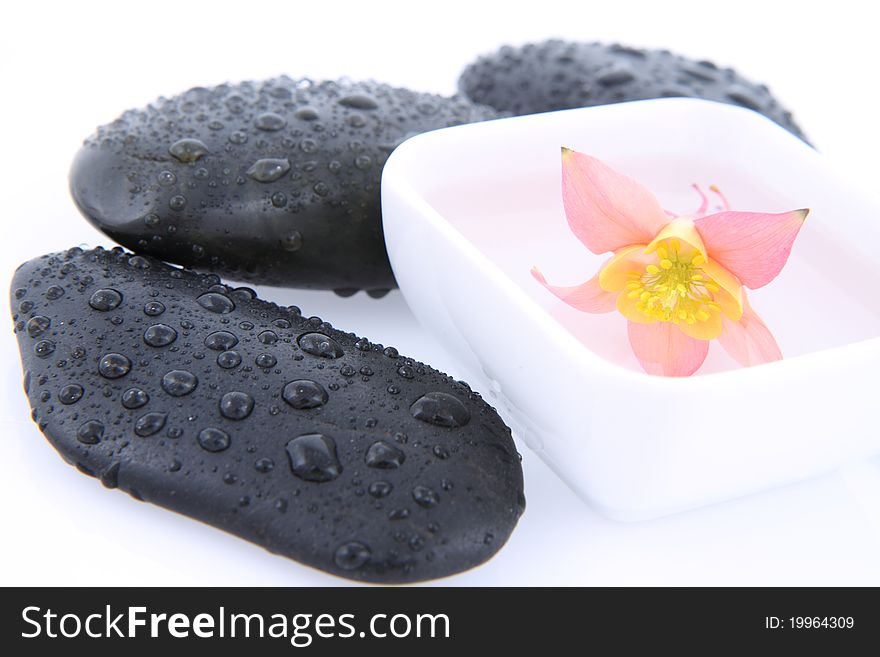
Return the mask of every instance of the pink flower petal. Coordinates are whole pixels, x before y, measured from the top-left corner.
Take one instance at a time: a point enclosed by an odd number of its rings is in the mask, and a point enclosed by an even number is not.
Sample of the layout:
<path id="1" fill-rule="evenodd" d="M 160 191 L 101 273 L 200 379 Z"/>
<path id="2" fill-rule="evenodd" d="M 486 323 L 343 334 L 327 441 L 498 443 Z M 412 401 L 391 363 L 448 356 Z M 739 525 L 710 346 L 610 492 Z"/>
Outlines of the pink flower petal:
<path id="1" fill-rule="evenodd" d="M 743 315 L 739 321 L 733 321 L 723 316 L 723 328 L 718 340 L 727 353 L 741 365 L 746 367 L 783 359 L 780 349 L 769 329 L 751 307 L 744 293 L 743 298 Z"/>
<path id="2" fill-rule="evenodd" d="M 629 340 L 635 354 L 643 368 L 648 374 L 667 376 L 690 376 L 702 365 L 706 357 L 709 345 L 708 341 L 694 339 L 681 332 L 675 324 L 668 322 L 661 322 L 650 324 L 644 324 L 629 322 L 628 327 Z"/>
<path id="3" fill-rule="evenodd" d="M 600 287 L 598 275 L 580 285 L 572 286 L 555 286 L 548 284 L 543 274 L 536 268 L 531 269 L 532 276 L 552 293 L 567 304 L 581 311 L 591 313 L 606 313 L 615 310 L 617 293 L 607 292 Z"/>
<path id="4" fill-rule="evenodd" d="M 754 289 L 764 286 L 777 276 L 787 261 L 794 241 L 809 211 L 805 209 L 780 214 L 737 212 L 727 211 L 699 218 L 694 222 L 707 249 L 709 258 L 718 262 L 735 275 L 748 287 Z"/>
<path id="5" fill-rule="evenodd" d="M 628 245 L 649 243 L 669 220 L 655 197 L 639 183 L 613 170 L 595 158 L 563 147 L 562 152 L 562 196 L 568 222 L 571 229 L 590 251 L 598 254 L 617 250 Z"/>

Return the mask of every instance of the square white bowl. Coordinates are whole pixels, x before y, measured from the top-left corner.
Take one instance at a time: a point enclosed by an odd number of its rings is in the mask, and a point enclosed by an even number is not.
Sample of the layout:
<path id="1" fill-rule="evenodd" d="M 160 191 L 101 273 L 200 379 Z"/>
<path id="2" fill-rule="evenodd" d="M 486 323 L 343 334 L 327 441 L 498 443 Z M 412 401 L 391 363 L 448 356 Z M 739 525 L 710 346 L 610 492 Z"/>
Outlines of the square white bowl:
<path id="1" fill-rule="evenodd" d="M 417 136 L 397 147 L 385 166 L 382 182 L 383 223 L 389 256 L 403 295 L 420 322 L 462 363 L 476 389 L 484 393 L 521 438 L 588 502 L 614 519 L 637 519 L 659 516 L 816 475 L 880 451 L 876 409 L 880 363 L 880 212 L 877 202 L 830 170 L 820 154 L 769 120 L 749 110 L 694 99 L 663 99 L 541 114 L 449 128 Z M 808 207 L 812 210 L 781 276 L 749 297 L 780 343 L 786 360 L 740 369 L 714 342 L 704 367 L 692 378 L 674 379 L 646 375 L 629 350 L 624 319 L 617 313 L 590 316 L 566 306 L 533 280 L 528 270 L 537 264 L 553 284 L 574 285 L 592 277 L 605 257 L 592 255 L 569 230 L 560 199 L 560 149 L 563 145 L 597 157 L 651 189 L 666 208 L 680 214 L 694 210 L 698 203 L 690 184 L 718 184 L 736 210 L 773 212 Z"/>

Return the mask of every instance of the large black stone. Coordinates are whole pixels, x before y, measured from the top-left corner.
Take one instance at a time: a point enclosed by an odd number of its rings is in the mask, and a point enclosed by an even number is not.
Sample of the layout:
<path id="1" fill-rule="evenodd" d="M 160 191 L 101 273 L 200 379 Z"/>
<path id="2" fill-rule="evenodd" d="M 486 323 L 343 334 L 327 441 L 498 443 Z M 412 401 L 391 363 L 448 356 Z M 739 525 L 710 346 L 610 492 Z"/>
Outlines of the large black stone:
<path id="1" fill-rule="evenodd" d="M 80 210 L 93 224 L 123 246 L 171 262 L 226 274 L 233 278 L 270 285 L 339 290 L 344 295 L 363 288 L 377 296 L 395 285 L 384 245 L 380 207 L 380 176 L 390 152 L 407 137 L 426 131 L 496 117 L 497 112 L 462 99 L 418 93 L 373 82 L 311 82 L 283 77 L 266 81 L 194 89 L 142 109 L 129 111 L 88 138 L 74 160 L 70 175 L 71 193 Z"/>
<path id="2" fill-rule="evenodd" d="M 25 375 L 25 388 L 38 426 L 66 461 L 111 487 L 206 522 L 309 565 L 344 577 L 377 582 L 417 581 L 452 574 L 484 562 L 505 543 L 524 508 L 522 471 L 510 433 L 497 414 L 470 388 L 429 367 L 299 312 L 256 299 L 250 289 L 224 287 L 216 276 L 175 269 L 154 259 L 116 250 L 74 250 L 33 259 L 19 268 L 13 279 L 11 304 Z"/>
<path id="3" fill-rule="evenodd" d="M 515 48 L 507 46 L 480 58 L 465 69 L 459 80 L 459 90 L 472 100 L 502 111 L 520 115 L 629 101 L 667 97 L 694 97 L 742 106 L 761 113 L 799 137 L 806 139 L 789 112 L 772 96 L 765 85 L 752 83 L 730 68 L 720 68 L 711 62 L 688 59 L 665 50 L 636 49 L 617 44 L 583 43 L 550 40 Z"/>

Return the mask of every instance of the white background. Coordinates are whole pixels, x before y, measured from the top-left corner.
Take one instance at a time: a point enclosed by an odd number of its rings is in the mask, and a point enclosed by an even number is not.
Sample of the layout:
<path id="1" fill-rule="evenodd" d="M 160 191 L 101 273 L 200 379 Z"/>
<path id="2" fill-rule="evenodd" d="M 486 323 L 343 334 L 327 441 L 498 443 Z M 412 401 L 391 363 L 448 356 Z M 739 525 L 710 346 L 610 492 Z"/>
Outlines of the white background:
<path id="1" fill-rule="evenodd" d="M 81 243 L 111 245 L 79 216 L 68 196 L 66 175 L 71 158 L 86 135 L 124 110 L 196 86 L 285 74 L 315 78 L 368 78 L 437 93 L 452 94 L 459 71 L 476 56 L 506 43 L 516 44 L 557 36 L 568 39 L 618 41 L 637 46 L 662 47 L 736 68 L 747 77 L 768 83 L 823 153 L 867 189 L 878 185 L 877 65 L 880 55 L 875 21 L 861 12 L 865 2 L 587 2 L 530 2 L 526 11 L 509 2 L 382 3 L 378 2 L 149 2 L 4 3 L 0 31 L 0 210 L 5 231 L 0 246 L 0 288 L 7 290 L 13 269 L 23 260 Z M 522 445 L 528 509 L 508 544 L 486 565 L 440 583 L 457 585 L 880 584 L 880 460 L 855 465 L 837 474 L 659 520 L 626 525 L 606 520 L 581 502 Z M 346 582 L 302 566 L 200 523 L 106 490 L 62 462 L 29 419 L 15 342 L 9 323 L 0 343 L 0 423 L 3 526 L 0 544 L 0 584 L 227 585 L 338 585 Z M 261 290 L 261 295 L 324 317 L 336 325 L 390 345 L 455 375 L 456 364 L 418 326 L 398 292 L 376 302 L 362 295 L 342 301 L 329 293 Z M 877 293 L 872 281 L 857 281 L 866 293 Z"/>

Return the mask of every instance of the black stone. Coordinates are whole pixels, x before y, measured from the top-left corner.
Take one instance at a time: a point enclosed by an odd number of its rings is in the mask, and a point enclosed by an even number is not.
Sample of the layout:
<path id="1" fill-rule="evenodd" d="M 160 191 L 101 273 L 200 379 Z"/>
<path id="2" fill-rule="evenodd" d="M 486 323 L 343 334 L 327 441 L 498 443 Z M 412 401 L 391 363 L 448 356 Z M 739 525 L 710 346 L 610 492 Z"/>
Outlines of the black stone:
<path id="1" fill-rule="evenodd" d="M 89 137 L 75 159 L 70 174 L 71 193 L 80 211 L 97 227 L 123 246 L 167 261 L 268 285 L 339 290 L 346 295 L 362 288 L 377 297 L 395 286 L 381 230 L 380 185 L 381 171 L 391 151 L 408 136 L 444 127 L 495 118 L 499 113 L 458 97 L 447 98 L 369 82 L 314 82 L 281 78 L 195 89 L 124 114 Z"/>
<path id="2" fill-rule="evenodd" d="M 731 68 L 720 68 L 711 62 L 688 59 L 665 50 L 638 49 L 614 44 L 567 42 L 559 39 L 515 47 L 506 46 L 473 62 L 461 74 L 458 84 L 461 93 L 475 102 L 518 115 L 665 97 L 693 97 L 742 106 L 761 113 L 805 141 L 805 136 L 788 111 L 773 97 L 766 86 L 748 81 Z"/>
<path id="3" fill-rule="evenodd" d="M 175 269 L 154 259 L 117 250 L 74 250 L 31 260 L 18 269 L 13 280 L 13 318 L 26 376 L 26 390 L 36 423 L 65 460 L 98 477 L 107 486 L 204 521 L 304 563 L 344 577 L 375 582 L 411 582 L 452 574 L 485 562 L 505 543 L 524 508 L 522 471 L 510 433 L 494 410 L 464 385 L 423 364 L 332 327 L 315 318 L 255 298 L 252 292 L 223 286 L 216 276 Z M 157 319 L 144 311 L 157 289 L 162 295 L 161 323 L 178 334 L 172 344 L 157 349 L 141 338 Z M 104 293 L 96 310 L 91 302 L 97 289 L 116 289 L 124 303 L 107 313 Z M 216 357 L 236 353 L 247 376 L 218 364 Z M 26 327 L 35 316 L 50 327 L 43 335 Z M 225 301 L 199 302 L 207 293 L 233 302 L 232 310 Z M 270 330 L 279 338 L 268 343 L 258 336 Z M 52 345 L 36 348 L 51 331 Z M 214 351 L 234 342 L 234 351 Z M 397 374 L 400 367 L 407 367 L 410 378 Z M 253 367 L 259 359 L 272 367 Z M 360 374 L 343 378 L 341 370 Z M 396 393 L 387 391 L 393 379 Z"/>

